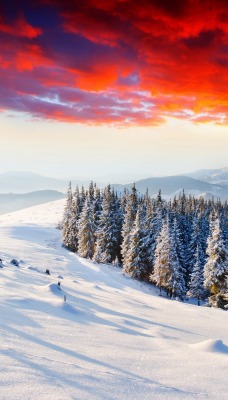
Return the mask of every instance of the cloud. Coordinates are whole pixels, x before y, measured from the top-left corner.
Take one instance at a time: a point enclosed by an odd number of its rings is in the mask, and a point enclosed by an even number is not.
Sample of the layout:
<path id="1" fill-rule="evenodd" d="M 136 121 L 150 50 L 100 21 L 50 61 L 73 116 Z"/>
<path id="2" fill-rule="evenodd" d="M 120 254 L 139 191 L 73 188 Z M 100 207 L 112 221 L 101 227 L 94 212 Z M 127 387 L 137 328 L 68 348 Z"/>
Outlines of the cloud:
<path id="1" fill-rule="evenodd" d="M 35 38 L 42 34 L 42 29 L 38 27 L 35 27 L 29 24 L 26 20 L 23 15 L 20 15 L 17 19 L 10 23 L 10 24 L 5 21 L 3 17 L 0 17 L 0 32 L 4 34 L 10 35 L 18 37 L 23 37 L 31 39 Z"/>
<path id="2" fill-rule="evenodd" d="M 20 9 L 15 6 L 12 16 L 7 2 L 3 1 L 3 16 L 0 20 L 1 62 L 1 97 L 1 109 L 10 109 L 27 112 L 36 117 L 72 122 L 125 125 L 143 125 L 164 123 L 166 117 L 185 118 L 197 123 L 213 122 L 226 124 L 228 119 L 228 97 L 225 89 L 228 82 L 228 8 L 225 0 L 192 0 L 171 2 L 167 0 L 143 0 L 139 1 L 125 0 L 86 0 L 82 2 L 55 0 L 23 2 Z M 45 9 L 51 24 L 43 17 Z"/>

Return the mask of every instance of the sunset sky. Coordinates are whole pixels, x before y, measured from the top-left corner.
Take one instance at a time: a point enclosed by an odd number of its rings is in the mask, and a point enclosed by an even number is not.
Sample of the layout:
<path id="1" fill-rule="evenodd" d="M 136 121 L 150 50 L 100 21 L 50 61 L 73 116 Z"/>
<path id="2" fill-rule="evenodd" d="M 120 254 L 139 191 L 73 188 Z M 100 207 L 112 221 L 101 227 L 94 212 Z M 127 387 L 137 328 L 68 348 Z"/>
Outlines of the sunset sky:
<path id="1" fill-rule="evenodd" d="M 139 1 L 121 0 L 43 0 L 26 1 L 0 0 L 0 143 L 1 149 L 0 172 L 11 170 L 28 170 L 52 176 L 86 176 L 94 178 L 112 174 L 117 177 L 147 175 L 165 175 L 182 173 L 201 168 L 219 168 L 227 165 L 228 145 L 228 6 L 226 0 L 143 0 Z"/>

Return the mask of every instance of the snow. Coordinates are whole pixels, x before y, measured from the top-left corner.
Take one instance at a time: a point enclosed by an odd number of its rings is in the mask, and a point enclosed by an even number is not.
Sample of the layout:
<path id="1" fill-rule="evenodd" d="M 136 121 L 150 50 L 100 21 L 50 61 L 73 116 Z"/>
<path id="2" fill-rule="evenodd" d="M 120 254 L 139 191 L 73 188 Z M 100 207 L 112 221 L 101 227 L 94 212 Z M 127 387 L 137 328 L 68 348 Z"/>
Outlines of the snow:
<path id="1" fill-rule="evenodd" d="M 194 349 L 198 351 L 213 352 L 220 352 L 225 354 L 228 353 L 228 346 L 224 345 L 224 344 L 222 341 L 222 340 L 209 339 L 207 340 L 190 346 Z"/>
<path id="2" fill-rule="evenodd" d="M 0 400 L 54 400 L 93 400 L 102 399 L 109 400 L 206 399 L 220 400 L 227 399 L 228 333 L 227 312 L 169 300 L 158 295 L 158 289 L 131 279 L 118 268 L 94 263 L 64 249 L 61 244 L 61 233 L 56 227 L 61 218 L 65 201 L 61 200 L 0 216 L 0 256 L 3 260 L 3 266 L 0 270 L 0 300 L 1 308 L 0 331 Z M 14 258 L 20 261 L 18 267 L 9 263 Z M 46 269 L 50 269 L 50 276 L 45 273 Z M 61 278 L 61 287 L 57 284 Z"/>

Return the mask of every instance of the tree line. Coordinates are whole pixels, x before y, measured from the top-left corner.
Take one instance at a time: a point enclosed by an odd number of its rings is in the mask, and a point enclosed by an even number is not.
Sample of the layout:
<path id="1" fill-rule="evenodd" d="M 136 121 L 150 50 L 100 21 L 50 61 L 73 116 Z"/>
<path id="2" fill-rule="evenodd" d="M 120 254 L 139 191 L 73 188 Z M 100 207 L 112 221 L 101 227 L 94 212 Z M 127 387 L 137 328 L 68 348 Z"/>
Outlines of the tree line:
<path id="1" fill-rule="evenodd" d="M 139 194 L 134 184 L 130 191 L 125 190 L 123 194 L 117 194 L 109 184 L 102 191 L 92 182 L 87 190 L 77 188 L 73 191 L 69 184 L 63 219 L 61 225 L 64 246 L 82 257 L 90 259 L 97 263 L 113 264 L 122 267 L 124 272 L 130 274 L 133 278 L 155 284 L 170 297 L 184 300 L 186 296 L 198 299 L 199 306 L 201 300 L 209 298 L 209 304 L 217 307 L 226 308 L 228 303 L 228 207 L 227 202 L 222 202 L 218 199 L 195 198 L 191 195 L 187 196 L 184 191 L 172 200 L 164 200 L 159 192 L 156 198 L 151 198 L 148 193 Z"/>

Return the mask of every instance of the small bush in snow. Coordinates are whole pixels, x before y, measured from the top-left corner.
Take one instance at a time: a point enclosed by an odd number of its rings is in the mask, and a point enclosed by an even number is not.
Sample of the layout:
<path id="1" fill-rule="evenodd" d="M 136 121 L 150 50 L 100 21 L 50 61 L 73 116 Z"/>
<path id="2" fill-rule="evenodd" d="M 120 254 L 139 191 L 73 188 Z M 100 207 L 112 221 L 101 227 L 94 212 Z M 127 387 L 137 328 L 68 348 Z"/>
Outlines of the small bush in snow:
<path id="1" fill-rule="evenodd" d="M 12 259 L 10 263 L 11 263 L 12 265 L 19 266 L 19 262 L 15 259 Z"/>

